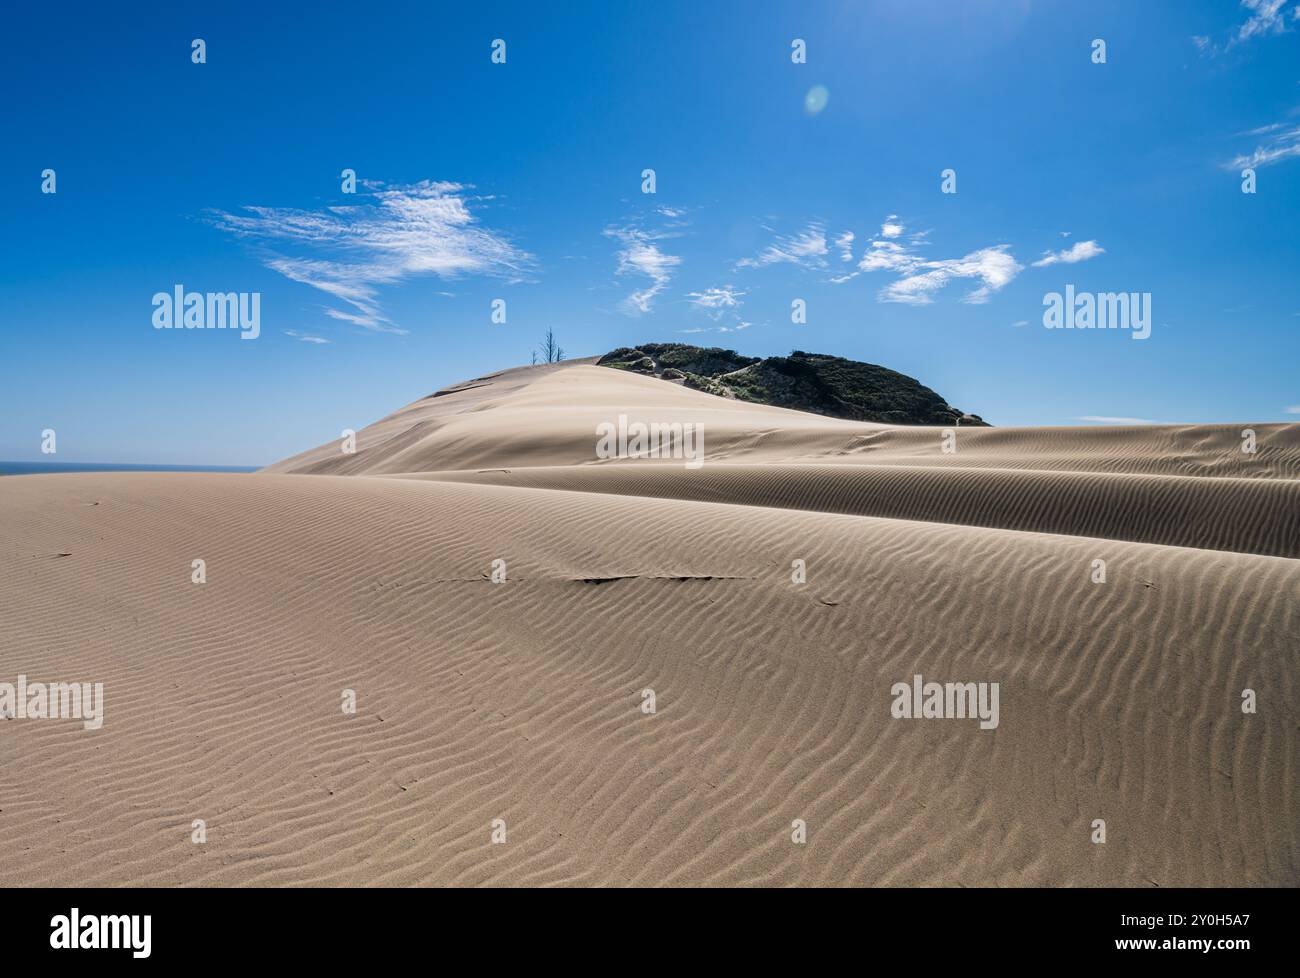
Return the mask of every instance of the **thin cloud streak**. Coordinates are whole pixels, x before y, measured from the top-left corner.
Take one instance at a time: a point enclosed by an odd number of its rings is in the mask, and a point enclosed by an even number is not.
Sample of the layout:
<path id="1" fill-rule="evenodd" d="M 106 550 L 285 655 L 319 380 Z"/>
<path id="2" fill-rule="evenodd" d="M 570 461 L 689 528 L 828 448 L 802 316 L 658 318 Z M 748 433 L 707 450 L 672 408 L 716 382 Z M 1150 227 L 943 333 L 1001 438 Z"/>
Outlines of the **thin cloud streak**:
<path id="1" fill-rule="evenodd" d="M 1267 135 L 1267 138 L 1250 153 L 1243 153 L 1222 164 L 1223 169 L 1231 171 L 1268 166 L 1291 158 L 1300 157 L 1300 126 L 1279 123 L 1252 131 L 1251 135 Z"/>
<path id="2" fill-rule="evenodd" d="M 1229 34 L 1225 42 L 1219 43 L 1207 35 L 1194 35 L 1191 39 L 1201 54 L 1213 57 L 1246 43 L 1254 38 L 1287 33 L 1289 29 L 1288 24 L 1300 23 L 1300 5 L 1288 6 L 1291 0 L 1240 0 L 1240 6 L 1250 13 L 1249 17 Z"/>
<path id="3" fill-rule="evenodd" d="M 780 236 L 756 257 L 743 259 L 736 263 L 737 268 L 756 268 L 779 263 L 789 263 L 804 267 L 823 267 L 829 250 L 824 225 L 812 222 L 801 232 L 792 236 Z"/>
<path id="4" fill-rule="evenodd" d="M 717 319 L 728 309 L 737 309 L 743 304 L 740 298 L 747 294 L 729 286 L 709 288 L 701 292 L 688 293 L 687 298 L 692 304 L 703 310 L 713 318 Z"/>
<path id="5" fill-rule="evenodd" d="M 858 272 L 832 279 L 836 283 L 846 282 L 857 274 L 884 271 L 899 277 L 876 294 L 879 302 L 927 306 L 934 301 L 934 295 L 956 279 L 975 279 L 983 284 L 964 295 L 961 301 L 970 304 L 983 304 L 1015 278 L 1023 268 L 1010 253 L 1008 245 L 997 245 L 979 249 L 960 258 L 936 260 L 925 259 L 916 249 L 925 243 L 928 232 L 912 235 L 908 244 L 898 243 L 906 228 L 892 214 L 882 225 L 882 235 L 868 244 L 858 265 Z"/>
<path id="6" fill-rule="evenodd" d="M 532 270 L 533 258 L 501 234 L 480 226 L 469 205 L 488 198 L 468 197 L 469 186 L 448 182 L 424 181 L 410 185 L 364 184 L 368 192 L 356 203 L 313 210 L 246 205 L 240 213 L 212 212 L 213 223 L 222 230 L 267 246 L 264 265 L 291 280 L 318 289 L 351 307 L 351 311 L 330 307 L 325 312 L 332 318 L 378 332 L 406 333 L 382 311 L 378 289 L 415 277 L 432 274 L 445 279 L 466 275 L 485 275 L 518 280 Z M 298 255 L 282 253 L 291 246 L 302 250 Z"/>
<path id="7" fill-rule="evenodd" d="M 1105 249 L 1100 246 L 1095 240 L 1089 240 L 1076 243 L 1069 248 L 1056 252 L 1045 252 L 1043 258 L 1032 263 L 1032 267 L 1044 267 L 1060 263 L 1072 264 L 1088 260 L 1104 253 Z"/>
<path id="8" fill-rule="evenodd" d="M 651 312 L 654 298 L 669 284 L 673 269 L 681 263 L 681 257 L 663 252 L 656 242 L 670 235 L 650 232 L 631 226 L 620 228 L 606 228 L 603 234 L 620 242 L 622 246 L 616 255 L 618 262 L 616 274 L 645 276 L 652 280 L 649 286 L 634 291 L 624 299 L 623 310 L 635 315 Z"/>
<path id="9" fill-rule="evenodd" d="M 1096 424 L 1115 425 L 1157 425 L 1163 422 L 1139 418 L 1108 416 L 1090 416 L 1077 417 L 1072 420 Z"/>

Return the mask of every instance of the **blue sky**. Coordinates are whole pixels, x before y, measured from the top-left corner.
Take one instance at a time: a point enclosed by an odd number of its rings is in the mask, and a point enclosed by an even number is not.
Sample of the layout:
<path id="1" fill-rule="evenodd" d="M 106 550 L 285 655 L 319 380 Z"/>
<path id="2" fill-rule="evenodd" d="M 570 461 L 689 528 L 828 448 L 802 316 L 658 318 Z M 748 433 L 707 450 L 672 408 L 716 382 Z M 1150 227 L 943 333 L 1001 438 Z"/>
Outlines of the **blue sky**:
<path id="1" fill-rule="evenodd" d="M 39 460 L 42 429 L 58 431 L 58 460 L 256 465 L 271 462 L 365 424 L 446 384 L 525 362 L 548 325 L 572 357 L 648 341 L 698 342 L 765 356 L 803 349 L 867 360 L 905 372 L 996 425 L 1085 423 L 1096 418 L 1181 422 L 1300 421 L 1300 0 L 1105 2 L 891 0 L 855 3 L 644 3 L 316 5 L 308 16 L 266 4 L 160 5 L 125 14 L 105 8 L 21 5 L 10 11 L 3 44 L 4 232 L 0 239 L 0 458 Z M 250 342 L 227 330 L 154 330 L 152 297 L 180 284 L 190 291 L 261 292 L 261 336 Z M 1043 329 L 1043 296 L 1070 283 L 1079 291 L 1151 293 L 1152 335 Z M 1240 169 L 1254 162 L 1258 192 L 1242 194 Z M 791 323 L 792 299 L 807 302 L 807 324 Z M 941 193 L 941 171 L 955 170 L 957 193 Z M 356 170 L 357 194 L 342 193 L 343 169 Z M 206 64 L 191 62 L 192 39 L 206 41 Z M 56 170 L 57 193 L 41 193 L 45 169 Z M 791 62 L 794 38 L 806 41 L 806 63 Z M 656 194 L 641 193 L 644 169 L 655 170 Z M 1093 39 L 1106 41 L 1106 63 L 1092 63 Z M 506 323 L 490 319 L 495 298 L 506 300 Z M 505 64 L 491 62 L 495 38 L 506 41 Z"/>

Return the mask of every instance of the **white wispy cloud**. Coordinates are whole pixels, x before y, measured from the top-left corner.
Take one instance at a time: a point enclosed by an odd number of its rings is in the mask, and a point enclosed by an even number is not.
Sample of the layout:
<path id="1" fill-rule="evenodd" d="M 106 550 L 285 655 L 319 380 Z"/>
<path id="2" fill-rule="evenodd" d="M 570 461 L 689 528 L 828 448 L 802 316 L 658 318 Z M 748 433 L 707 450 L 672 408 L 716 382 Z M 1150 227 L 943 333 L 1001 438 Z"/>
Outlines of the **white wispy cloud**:
<path id="1" fill-rule="evenodd" d="M 1146 419 L 1127 417 L 1105 416 L 1096 416 L 1090 415 L 1077 417 L 1072 420 L 1098 424 L 1131 425 L 1150 425 L 1161 424 L 1161 422 Z"/>
<path id="2" fill-rule="evenodd" d="M 1220 43 L 1209 35 L 1195 35 L 1191 38 L 1200 53 L 1215 56 L 1258 37 L 1288 33 L 1288 22 L 1294 24 L 1300 21 L 1300 5 L 1289 6 L 1291 0 L 1240 0 L 1240 5 L 1249 15 L 1245 21 L 1231 30 Z"/>
<path id="3" fill-rule="evenodd" d="M 812 222 L 801 232 L 792 236 L 780 236 L 756 257 L 743 259 L 737 262 L 737 268 L 758 267 L 785 262 L 805 267 L 824 267 L 828 247 L 824 225 Z"/>
<path id="4" fill-rule="evenodd" d="M 1239 43 L 1256 36 L 1283 33 L 1286 29 L 1286 21 L 1289 15 L 1293 20 L 1298 15 L 1296 7 L 1286 11 L 1289 0 L 1241 0 L 1241 6 L 1251 12 L 1251 16 L 1239 27 L 1236 38 Z"/>
<path id="5" fill-rule="evenodd" d="M 738 309 L 742 304 L 741 299 L 746 293 L 735 289 L 730 285 L 723 287 L 717 287 L 706 289 L 701 292 L 688 293 L 687 298 L 691 303 L 716 318 L 729 309 Z"/>
<path id="6" fill-rule="evenodd" d="M 1291 414 L 1300 414 L 1300 405 L 1287 406 L 1289 407 L 1284 408 L 1284 413 Z"/>
<path id="7" fill-rule="evenodd" d="M 1300 126 L 1293 123 L 1276 123 L 1252 131 L 1244 135 L 1267 137 L 1252 152 L 1240 154 L 1223 164 L 1223 169 L 1235 171 L 1246 168 L 1256 168 L 1273 164 L 1291 158 L 1300 157 Z"/>
<path id="8" fill-rule="evenodd" d="M 1056 252 L 1046 251 L 1043 258 L 1032 263 L 1032 267 L 1045 267 L 1059 263 L 1072 264 L 1088 260 L 1104 253 L 1104 249 L 1094 240 L 1077 242 L 1069 248 Z"/>
<path id="9" fill-rule="evenodd" d="M 285 335 L 292 337 L 309 344 L 318 345 L 329 344 L 331 341 L 325 338 L 313 335 L 303 334 L 293 330 L 285 330 Z"/>
<path id="10" fill-rule="evenodd" d="M 855 239 L 854 233 L 850 231 L 843 231 L 835 240 L 835 245 L 840 251 L 841 259 L 846 262 L 852 261 L 853 256 L 852 251 L 852 246 Z"/>
<path id="11" fill-rule="evenodd" d="M 715 327 L 700 327 L 677 330 L 679 334 L 725 333 L 739 332 L 751 327 L 754 323 L 746 321 L 739 321 L 735 325 L 729 326 L 724 325 Z"/>
<path id="12" fill-rule="evenodd" d="M 932 294 L 942 289 L 953 279 L 970 278 L 980 280 L 983 284 L 965 295 L 961 301 L 973 304 L 982 304 L 1012 280 L 1023 268 L 1009 252 L 1007 244 L 980 249 L 958 259 L 925 262 L 920 266 L 923 270 L 890 284 L 881 293 L 882 301 L 920 305 L 933 302 Z"/>
<path id="13" fill-rule="evenodd" d="M 917 305 L 932 304 L 935 294 L 956 279 L 973 279 L 982 283 L 963 297 L 962 302 L 982 304 L 1011 281 L 1023 268 L 1010 253 L 1007 244 L 983 248 L 959 258 L 935 260 L 925 258 L 917 249 L 926 243 L 927 232 L 911 235 L 909 244 L 899 243 L 906 228 L 892 214 L 882 226 L 882 236 L 870 242 L 857 266 L 860 273 L 887 272 L 899 277 L 876 294 L 879 301 Z M 846 281 L 853 276 L 840 276 L 835 282 Z"/>
<path id="14" fill-rule="evenodd" d="M 316 210 L 246 205 L 240 213 L 212 212 L 216 227 L 267 247 L 264 264 L 288 278 L 327 293 L 351 309 L 326 308 L 327 315 L 374 331 L 405 333 L 382 312 L 378 289 L 418 276 L 435 275 L 443 279 L 476 274 L 518 279 L 532 269 L 533 257 L 515 246 L 504 234 L 481 227 L 470 206 L 487 199 L 469 196 L 470 186 L 448 182 L 425 181 L 407 186 L 368 182 L 355 203 Z"/>
<path id="15" fill-rule="evenodd" d="M 1257 137 L 1272 133 L 1285 127 L 1285 124 L 1280 122 L 1267 125 L 1243 132 L 1237 135 L 1241 136 Z"/>
<path id="16" fill-rule="evenodd" d="M 910 274 L 923 264 L 923 259 L 907 246 L 890 241 L 875 239 L 869 245 L 858 265 L 859 269 L 864 272 L 881 271 L 881 270 L 897 272 L 901 274 Z"/>
<path id="17" fill-rule="evenodd" d="M 606 228 L 603 234 L 618 241 L 622 246 L 617 252 L 618 265 L 616 271 L 618 275 L 636 275 L 648 277 L 651 281 L 647 287 L 635 290 L 624 299 L 624 310 L 635 315 L 651 311 L 654 299 L 668 284 L 671 279 L 673 269 L 681 263 L 681 258 L 663 251 L 656 242 L 672 236 L 667 233 L 648 231 L 632 226 L 618 228 Z"/>

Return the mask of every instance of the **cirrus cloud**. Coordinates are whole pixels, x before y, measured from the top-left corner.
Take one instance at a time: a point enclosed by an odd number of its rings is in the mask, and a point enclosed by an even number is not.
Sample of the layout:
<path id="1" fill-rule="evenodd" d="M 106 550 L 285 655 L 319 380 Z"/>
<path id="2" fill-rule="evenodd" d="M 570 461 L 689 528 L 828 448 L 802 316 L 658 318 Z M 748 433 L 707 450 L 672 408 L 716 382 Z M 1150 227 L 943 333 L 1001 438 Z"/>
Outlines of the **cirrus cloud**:
<path id="1" fill-rule="evenodd" d="M 264 246 L 263 264 L 287 278 L 325 292 L 350 308 L 328 307 L 326 315 L 376 332 L 405 333 L 382 310 L 378 290 L 410 278 L 431 274 L 446 279 L 464 275 L 486 275 L 518 280 L 532 268 L 532 256 L 516 247 L 504 234 L 482 227 L 471 211 L 471 204 L 491 199 L 468 196 L 469 185 L 428 180 L 405 186 L 366 181 L 359 202 L 313 210 L 282 207 L 244 206 L 239 213 L 211 211 L 211 220 L 219 229 Z"/>
<path id="2" fill-rule="evenodd" d="M 1240 6 L 1250 13 L 1247 19 L 1228 33 L 1226 40 L 1221 42 L 1208 35 L 1196 35 L 1191 38 L 1200 53 L 1212 57 L 1228 51 L 1257 37 L 1288 33 L 1288 22 L 1294 24 L 1300 21 L 1300 5 L 1288 6 L 1291 0 L 1240 0 Z"/>
<path id="3" fill-rule="evenodd" d="M 1073 420 L 1086 422 L 1092 424 L 1117 425 L 1157 425 L 1163 422 L 1133 417 L 1088 415 L 1074 418 Z"/>
<path id="4" fill-rule="evenodd" d="M 644 230 L 638 227 L 629 226 L 619 228 L 606 228 L 603 234 L 618 241 L 622 246 L 616 254 L 618 262 L 616 272 L 619 276 L 628 275 L 638 275 L 648 277 L 651 281 L 647 287 L 635 290 L 623 300 L 623 310 L 636 316 L 651 311 L 654 298 L 668 285 L 674 268 L 681 263 L 681 258 L 663 251 L 656 242 L 672 235 Z"/>
<path id="5" fill-rule="evenodd" d="M 1044 253 L 1044 257 L 1032 263 L 1032 267 L 1045 267 L 1060 263 L 1072 264 L 1088 260 L 1104 253 L 1105 249 L 1094 240 L 1088 240 L 1074 243 L 1070 248 L 1055 252 L 1048 251 Z"/>
<path id="6" fill-rule="evenodd" d="M 777 236 L 775 241 L 754 258 L 743 259 L 736 263 L 736 268 L 756 268 L 779 263 L 789 263 L 805 267 L 823 267 L 829 250 L 824 225 L 814 222 L 798 234 L 790 236 Z"/>
<path id="7" fill-rule="evenodd" d="M 1266 137 L 1249 153 L 1242 153 L 1222 165 L 1224 170 L 1235 171 L 1247 168 L 1256 168 L 1271 165 L 1291 158 L 1300 157 L 1300 127 L 1290 123 L 1276 123 L 1250 131 L 1242 135 L 1261 137 Z"/>
<path id="8" fill-rule="evenodd" d="M 917 249 L 925 243 L 929 232 L 911 235 L 909 243 L 900 243 L 905 227 L 893 214 L 882 225 L 881 236 L 870 241 L 858 265 L 858 272 L 836 278 L 832 282 L 844 282 L 860 273 L 888 272 L 899 277 L 877 293 L 877 301 L 926 306 L 934 301 L 934 295 L 955 280 L 972 279 L 982 283 L 961 298 L 964 303 L 983 304 L 1016 277 L 1023 268 L 1010 252 L 1008 245 L 1001 244 L 978 249 L 959 258 L 934 260 L 925 258 Z"/>
<path id="9" fill-rule="evenodd" d="M 708 288 L 701 292 L 688 293 L 687 298 L 692 304 L 705 311 L 715 318 L 727 309 L 735 309 L 742 305 L 741 299 L 746 293 L 729 286 Z"/>

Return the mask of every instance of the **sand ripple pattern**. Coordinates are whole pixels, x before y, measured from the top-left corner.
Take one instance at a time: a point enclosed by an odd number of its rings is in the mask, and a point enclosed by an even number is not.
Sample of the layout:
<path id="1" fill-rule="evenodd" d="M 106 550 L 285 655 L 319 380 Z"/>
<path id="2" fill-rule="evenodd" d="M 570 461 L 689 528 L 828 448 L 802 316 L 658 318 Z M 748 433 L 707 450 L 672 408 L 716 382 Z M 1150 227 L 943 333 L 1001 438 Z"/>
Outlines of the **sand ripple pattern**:
<path id="1" fill-rule="evenodd" d="M 1253 506 L 1241 532 L 1174 547 L 1105 537 L 1100 503 L 1080 522 L 1049 532 L 826 512 L 814 501 L 795 508 L 600 492 L 345 476 L 89 474 L 0 478 L 0 679 L 104 681 L 105 726 L 90 732 L 74 721 L 0 720 L 0 885 L 200 885 L 799 885 L 1296 885 L 1300 880 L 1297 798 L 1300 562 L 1255 551 L 1286 541 L 1286 486 L 1253 496 L 1234 485 L 1199 502 L 1211 523 Z M 889 686 L 912 677 L 1001 683 L 1001 725 L 982 732 L 973 721 L 893 720 Z M 1005 486 L 977 473 L 953 489 L 945 472 L 930 487 L 941 510 L 970 492 L 996 502 Z M 827 477 L 825 494 L 890 496 L 889 482 L 841 485 Z M 207 560 L 208 584 L 189 582 L 193 558 Z M 1089 842 L 1092 819 L 1107 820 L 1107 844 Z M 339 709 L 345 687 L 358 691 L 358 715 Z M 207 820 L 208 843 L 190 842 L 192 819 Z M 1257 690 L 1259 712 L 1242 714 L 1241 691 Z M 791 843 L 791 820 L 807 821 L 808 843 Z M 777 493 L 797 472 L 745 491 Z M 1091 561 L 1107 561 L 1107 583 L 1090 582 Z M 507 583 L 488 580 L 495 558 L 507 561 Z M 791 583 L 793 560 L 807 561 L 807 584 Z M 492 820 L 506 821 L 507 843 L 491 844 Z M 640 712 L 644 688 L 656 690 L 657 713 Z M 1044 496 L 1029 489 L 1007 511 Z"/>
<path id="2" fill-rule="evenodd" d="M 413 478 L 694 500 L 949 523 L 1299 558 L 1300 554 L 1300 481 L 1117 474 L 1093 472 L 1052 472 L 929 466 L 813 464 L 707 464 L 693 471 L 681 465 L 644 459 L 597 467 L 547 467 L 421 474 Z"/>

